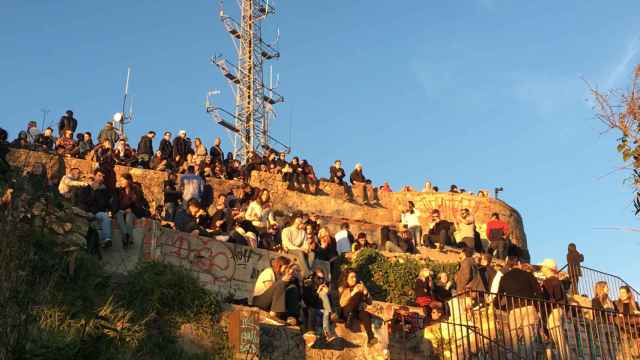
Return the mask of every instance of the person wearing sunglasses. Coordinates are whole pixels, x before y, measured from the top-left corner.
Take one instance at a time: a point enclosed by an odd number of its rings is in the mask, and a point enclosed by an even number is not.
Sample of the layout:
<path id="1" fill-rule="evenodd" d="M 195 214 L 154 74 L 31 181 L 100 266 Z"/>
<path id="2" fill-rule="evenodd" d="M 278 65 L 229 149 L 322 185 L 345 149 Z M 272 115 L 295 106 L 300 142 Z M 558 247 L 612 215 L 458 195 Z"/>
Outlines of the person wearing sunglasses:
<path id="1" fill-rule="evenodd" d="M 316 326 L 316 320 L 322 313 L 322 333 L 328 343 L 332 341 L 337 337 L 331 327 L 330 316 L 332 311 L 329 296 L 329 288 L 327 275 L 322 267 L 316 267 L 313 272 L 303 282 L 303 301 L 306 305 L 308 322 L 307 323 L 307 333 L 314 333 Z"/>

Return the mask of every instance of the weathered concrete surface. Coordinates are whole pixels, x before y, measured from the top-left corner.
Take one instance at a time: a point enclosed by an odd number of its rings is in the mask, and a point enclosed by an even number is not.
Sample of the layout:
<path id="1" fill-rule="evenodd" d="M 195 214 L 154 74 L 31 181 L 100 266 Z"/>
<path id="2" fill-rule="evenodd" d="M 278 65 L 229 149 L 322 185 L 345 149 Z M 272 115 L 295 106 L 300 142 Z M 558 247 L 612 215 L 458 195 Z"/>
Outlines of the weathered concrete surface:
<path id="1" fill-rule="evenodd" d="M 429 214 L 432 209 L 439 209 L 444 219 L 454 221 L 460 209 L 467 208 L 474 214 L 479 232 L 484 238 L 486 225 L 492 212 L 498 212 L 501 216 L 512 228 L 512 242 L 523 248 L 527 249 L 527 241 L 521 216 L 516 210 L 502 201 L 496 199 L 465 194 L 408 192 L 376 194 L 380 205 L 372 206 L 363 205 L 356 195 L 354 201 L 350 201 L 344 188 L 330 183 L 320 182 L 320 195 L 311 195 L 289 190 L 279 176 L 253 171 L 250 181 L 250 185 L 270 189 L 272 196 L 274 209 L 286 212 L 297 210 L 322 215 L 334 231 L 344 219 L 356 226 L 352 231 L 364 231 L 375 239 L 379 239 L 379 228 L 384 225 L 395 225 L 399 223 L 401 209 L 410 200 L 414 202 L 417 208 L 423 215 L 422 220 L 423 228 L 426 230 L 430 222 Z M 8 156 L 9 162 L 16 166 L 29 168 L 38 162 L 45 165 L 50 177 L 60 178 L 68 167 L 77 167 L 87 173 L 95 167 L 90 161 L 63 157 L 57 155 L 18 149 L 12 149 Z M 163 198 L 162 185 L 167 173 L 155 171 L 116 166 L 116 174 L 128 172 L 141 184 L 146 197 L 151 206 L 161 203 Z M 214 179 L 206 179 L 214 194 L 229 192 L 234 186 L 238 186 L 240 182 Z"/>

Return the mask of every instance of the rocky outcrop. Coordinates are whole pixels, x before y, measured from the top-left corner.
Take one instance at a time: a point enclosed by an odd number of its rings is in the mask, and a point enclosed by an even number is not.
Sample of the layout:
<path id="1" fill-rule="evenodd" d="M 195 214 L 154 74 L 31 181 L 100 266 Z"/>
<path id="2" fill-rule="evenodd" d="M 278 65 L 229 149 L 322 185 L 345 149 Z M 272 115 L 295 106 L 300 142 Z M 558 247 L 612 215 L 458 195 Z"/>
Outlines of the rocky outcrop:
<path id="1" fill-rule="evenodd" d="M 527 249 L 527 241 L 521 216 L 516 210 L 501 200 L 465 194 L 408 192 L 378 194 L 371 189 L 350 189 L 336 184 L 320 181 L 318 195 L 313 195 L 289 190 L 286 183 L 282 182 L 279 176 L 254 171 L 249 182 L 253 186 L 270 189 L 275 209 L 286 213 L 297 210 L 320 215 L 332 229 L 336 230 L 341 222 L 346 221 L 352 224 L 352 232 L 364 231 L 375 239 L 379 239 L 379 229 L 385 225 L 395 225 L 399 223 L 401 208 L 406 206 L 407 201 L 413 201 L 422 215 L 422 222 L 425 228 L 430 221 L 429 214 L 432 209 L 440 209 L 443 218 L 453 221 L 461 209 L 468 208 L 475 216 L 479 233 L 484 237 L 487 222 L 491 213 L 496 212 L 512 227 L 512 242 L 523 248 Z M 95 167 L 90 161 L 65 157 L 41 152 L 13 149 L 8 156 L 9 162 L 15 166 L 29 168 L 36 163 L 44 164 L 50 177 L 59 179 L 69 167 L 77 167 L 87 174 Z M 151 206 L 163 203 L 162 185 L 167 173 L 119 166 L 115 167 L 116 174 L 129 172 L 135 180 L 141 184 L 145 195 Z M 206 179 L 211 194 L 226 193 L 242 183 L 236 181 Z M 376 201 L 373 206 L 365 205 L 365 192 L 367 200 L 372 196 Z"/>

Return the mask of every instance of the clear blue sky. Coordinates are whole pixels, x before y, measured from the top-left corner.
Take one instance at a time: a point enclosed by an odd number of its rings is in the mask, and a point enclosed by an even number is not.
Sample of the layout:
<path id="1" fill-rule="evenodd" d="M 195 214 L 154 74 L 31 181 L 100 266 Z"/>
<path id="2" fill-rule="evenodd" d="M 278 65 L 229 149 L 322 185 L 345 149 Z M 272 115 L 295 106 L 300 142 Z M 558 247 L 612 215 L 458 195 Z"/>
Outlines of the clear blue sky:
<path id="1" fill-rule="evenodd" d="M 419 188 L 426 177 L 444 189 L 452 183 L 471 190 L 504 186 L 503 198 L 522 213 L 534 262 L 551 256 L 563 265 L 567 242 L 576 242 L 585 255 L 587 265 L 617 273 L 640 287 L 640 233 L 594 229 L 611 226 L 632 227 L 639 225 L 632 213 L 631 187 L 622 183 L 627 174 L 618 172 L 602 177 L 620 165 L 613 133 L 602 135 L 603 126 L 595 120 L 582 77 L 602 88 L 624 85 L 634 65 L 640 61 L 640 3 L 629 0 L 607 4 L 597 1 L 534 1 L 475 0 L 451 2 L 415 1 L 327 1 L 277 1 L 278 13 L 264 34 L 275 35 L 275 23 L 281 28 L 281 60 L 274 62 L 287 103 L 279 107 L 280 118 L 273 131 L 287 141 L 291 125 L 294 151 L 310 161 L 322 175 L 334 159 L 341 158 L 348 168 L 362 161 L 366 174 L 378 184 L 387 179 L 396 190 L 406 183 Z M 49 107 L 54 121 L 67 109 L 74 109 L 82 129 L 96 133 L 121 105 L 122 84 L 128 64 L 134 67 L 131 85 L 138 120 L 129 129 L 135 141 L 148 129 L 176 131 L 183 128 L 202 137 L 208 146 L 216 135 L 226 136 L 204 113 L 204 97 L 208 89 L 217 88 L 228 94 L 229 89 L 207 57 L 219 53 L 232 55 L 232 46 L 218 19 L 217 0 L 167 1 L 1 0 L 0 5 L 0 80 L 1 125 L 13 136 L 32 119 L 41 119 L 40 108 Z M 227 1 L 227 7 L 233 8 L 236 1 Z M 231 108 L 228 97 L 220 97 Z"/>

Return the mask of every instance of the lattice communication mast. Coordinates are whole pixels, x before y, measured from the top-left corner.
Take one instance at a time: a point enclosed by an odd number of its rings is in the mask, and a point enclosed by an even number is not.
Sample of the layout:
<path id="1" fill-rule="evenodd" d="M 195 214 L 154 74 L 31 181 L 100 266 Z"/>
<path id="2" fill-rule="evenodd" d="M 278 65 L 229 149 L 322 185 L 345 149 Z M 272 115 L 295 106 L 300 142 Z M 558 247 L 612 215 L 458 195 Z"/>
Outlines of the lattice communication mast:
<path id="1" fill-rule="evenodd" d="M 281 57 L 276 48 L 279 35 L 271 45 L 262 39 L 262 22 L 270 15 L 275 14 L 275 9 L 269 0 L 237 0 L 240 11 L 240 22 L 225 14 L 223 1 L 220 1 L 220 17 L 225 29 L 231 36 L 237 53 L 237 65 L 226 60 L 221 56 L 213 56 L 210 61 L 216 65 L 228 82 L 235 97 L 235 111 L 231 112 L 218 107 L 211 102 L 211 96 L 220 93 L 214 90 L 207 93 L 206 110 L 218 124 L 227 129 L 231 136 L 234 148 L 234 157 L 243 161 L 247 158 L 249 152 L 254 151 L 259 154 L 264 154 L 268 149 L 289 152 L 290 147 L 270 136 L 269 129 L 270 123 L 276 116 L 273 106 L 283 102 L 284 98 L 276 92 L 271 71 L 269 85 L 265 85 L 263 68 L 266 62 Z"/>

